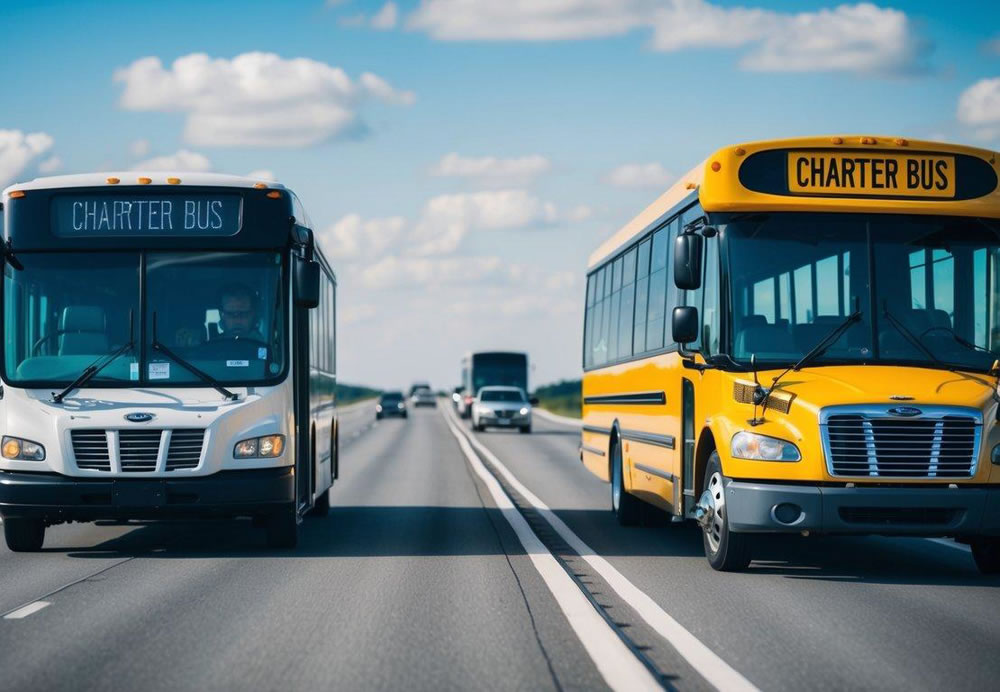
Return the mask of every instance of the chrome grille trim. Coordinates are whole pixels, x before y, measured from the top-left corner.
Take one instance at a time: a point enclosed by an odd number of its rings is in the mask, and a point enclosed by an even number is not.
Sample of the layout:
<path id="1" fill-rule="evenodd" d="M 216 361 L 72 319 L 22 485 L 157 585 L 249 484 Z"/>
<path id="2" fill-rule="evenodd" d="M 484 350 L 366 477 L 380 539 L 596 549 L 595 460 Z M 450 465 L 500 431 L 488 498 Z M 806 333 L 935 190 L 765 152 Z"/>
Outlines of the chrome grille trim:
<path id="1" fill-rule="evenodd" d="M 171 471 L 197 468 L 201 462 L 207 430 L 202 428 L 158 429 L 131 429 L 72 429 L 69 433 L 77 469 L 106 472 L 145 473 L 160 471 Z"/>
<path id="2" fill-rule="evenodd" d="M 70 434 L 74 456 L 77 468 L 84 470 L 91 470 L 111 472 L 111 464 L 108 437 L 104 429 L 75 429 L 70 431 Z"/>
<path id="3" fill-rule="evenodd" d="M 200 463 L 205 435 L 205 429 L 177 429 L 171 431 L 166 462 L 166 470 L 171 471 L 181 469 L 189 469 L 196 468 Z"/>
<path id="4" fill-rule="evenodd" d="M 977 409 L 954 406 L 914 406 L 922 411 L 918 416 L 906 417 L 890 414 L 893 405 L 865 405 L 861 406 L 833 406 L 820 410 L 820 430 L 828 473 L 833 477 L 842 478 L 874 477 L 900 479 L 928 478 L 943 479 L 963 479 L 973 477 L 978 467 L 983 421 L 982 412 Z"/>

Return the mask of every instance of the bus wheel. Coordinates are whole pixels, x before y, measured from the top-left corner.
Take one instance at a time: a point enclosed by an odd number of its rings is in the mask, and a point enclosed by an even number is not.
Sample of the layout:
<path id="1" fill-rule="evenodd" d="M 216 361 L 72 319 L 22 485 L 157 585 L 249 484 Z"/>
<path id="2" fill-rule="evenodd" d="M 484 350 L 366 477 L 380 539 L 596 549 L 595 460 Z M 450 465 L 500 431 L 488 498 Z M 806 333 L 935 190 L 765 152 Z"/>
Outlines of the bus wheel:
<path id="1" fill-rule="evenodd" d="M 329 488 L 317 497 L 317 498 L 312 508 L 308 511 L 308 516 L 313 517 L 326 517 L 329 513 L 330 507 Z"/>
<path id="2" fill-rule="evenodd" d="M 703 531 L 704 550 L 709 563 L 713 569 L 721 571 L 740 571 L 746 568 L 751 560 L 750 542 L 752 537 L 747 534 L 734 533 L 729 530 L 724 491 L 724 478 L 722 474 L 720 457 L 714 450 L 708 460 L 704 482 L 704 491 L 695 508 L 696 518 Z"/>
<path id="3" fill-rule="evenodd" d="M 975 539 L 971 543 L 972 554 L 979 571 L 983 574 L 991 575 L 1000 573 L 1000 538 L 994 537 L 984 537 Z"/>
<path id="4" fill-rule="evenodd" d="M 4 518 L 4 533 L 7 546 L 13 552 L 35 552 L 41 549 L 44 541 L 45 527 L 43 520 L 31 518 Z"/>
<path id="5" fill-rule="evenodd" d="M 295 505 L 289 505 L 271 514 L 268 518 L 266 528 L 267 546 L 274 549 L 290 549 L 296 547 L 298 538 L 298 526 Z"/>
<path id="6" fill-rule="evenodd" d="M 642 510 L 642 504 L 640 500 L 627 492 L 624 487 L 623 472 L 623 463 L 620 444 L 616 441 L 613 445 L 611 452 L 612 456 L 612 474 L 611 491 L 612 509 L 620 525 L 631 526 L 639 522 Z"/>

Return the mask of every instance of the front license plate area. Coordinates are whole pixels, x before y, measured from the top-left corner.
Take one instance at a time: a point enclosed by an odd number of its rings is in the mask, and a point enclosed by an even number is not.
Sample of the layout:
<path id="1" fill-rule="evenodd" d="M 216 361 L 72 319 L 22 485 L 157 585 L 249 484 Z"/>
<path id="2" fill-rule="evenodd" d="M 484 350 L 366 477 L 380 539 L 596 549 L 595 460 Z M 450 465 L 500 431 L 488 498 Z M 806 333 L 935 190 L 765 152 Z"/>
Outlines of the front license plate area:
<path id="1" fill-rule="evenodd" d="M 114 505 L 124 507 L 156 507 L 166 505 L 165 483 L 161 481 L 114 481 L 112 495 Z"/>

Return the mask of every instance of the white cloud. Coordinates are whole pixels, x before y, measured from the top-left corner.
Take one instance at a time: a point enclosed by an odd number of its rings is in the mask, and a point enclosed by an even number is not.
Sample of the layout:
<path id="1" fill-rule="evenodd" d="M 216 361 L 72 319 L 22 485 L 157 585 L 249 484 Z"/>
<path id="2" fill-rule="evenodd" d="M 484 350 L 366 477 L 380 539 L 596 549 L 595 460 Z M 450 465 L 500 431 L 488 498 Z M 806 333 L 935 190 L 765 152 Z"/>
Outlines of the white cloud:
<path id="1" fill-rule="evenodd" d="M 143 157 L 148 155 L 151 150 L 151 145 L 148 139 L 139 139 L 134 141 L 130 144 L 129 149 L 131 154 L 136 157 Z"/>
<path id="2" fill-rule="evenodd" d="M 340 306 L 338 312 L 338 320 L 341 325 L 353 324 L 367 321 L 376 316 L 378 310 L 374 305 L 367 303 L 348 303 L 350 304 Z"/>
<path id="3" fill-rule="evenodd" d="M 590 218 L 593 214 L 592 208 L 587 205 L 579 205 L 568 211 L 565 218 L 571 222 L 580 222 Z"/>
<path id="4" fill-rule="evenodd" d="M 39 163 L 38 168 L 41 173 L 47 174 L 55 172 L 62 168 L 63 162 L 61 158 L 57 155 L 54 155 Z"/>
<path id="5" fill-rule="evenodd" d="M 325 254 L 332 258 L 349 259 L 378 256 L 399 240 L 406 225 L 406 219 L 398 216 L 363 220 L 359 214 L 353 213 L 345 216 L 318 233 L 318 238 Z"/>
<path id="6" fill-rule="evenodd" d="M 605 179 L 609 184 L 620 187 L 656 187 L 665 188 L 676 178 L 657 162 L 652 163 L 632 163 L 620 165 L 608 173 Z"/>
<path id="7" fill-rule="evenodd" d="M 165 171 L 188 172 L 204 172 L 212 170 L 212 164 L 205 155 L 187 150 L 182 149 L 173 154 L 155 157 L 134 164 L 131 168 L 137 171 Z"/>
<path id="8" fill-rule="evenodd" d="M 247 174 L 246 177 L 256 179 L 263 181 L 277 181 L 277 178 L 273 171 L 266 169 L 258 169 Z"/>
<path id="9" fill-rule="evenodd" d="M 497 257 L 460 257 L 446 258 L 402 257 L 390 255 L 363 269 L 361 273 L 361 279 L 364 286 L 370 289 L 381 289 L 419 287 L 423 289 L 444 285 L 473 282 L 478 285 L 503 278 L 504 263 Z"/>
<path id="10" fill-rule="evenodd" d="M 740 63 L 744 69 L 766 71 L 843 71 L 878 74 L 903 73 L 921 69 L 929 45 L 918 37 L 905 13 L 891 8 L 881 8 L 866 2 L 807 12 L 789 13 L 757 8 L 718 6 L 704 0 L 509 0 L 503 3 L 492 0 L 423 0 L 407 21 L 409 29 L 422 31 L 439 40 L 551 40 L 588 39 L 618 36 L 642 29 L 652 32 L 649 46 L 653 51 L 669 52 L 698 47 L 753 47 Z"/>
<path id="11" fill-rule="evenodd" d="M 517 189 L 441 195 L 430 199 L 425 205 L 421 217 L 414 230 L 413 238 L 418 244 L 414 253 L 421 255 L 439 254 L 453 252 L 467 233 L 473 230 L 498 230 L 534 227 L 556 221 L 558 215 L 556 207 L 523 190 Z"/>
<path id="12" fill-rule="evenodd" d="M 445 155 L 440 161 L 431 168 L 431 175 L 442 177 L 455 177 L 471 179 L 488 183 L 509 185 L 526 183 L 551 170 L 551 162 L 546 157 L 537 154 L 514 158 L 500 158 L 492 156 L 480 157 L 464 157 L 454 152 Z"/>
<path id="13" fill-rule="evenodd" d="M 374 74 L 365 73 L 353 82 L 342 69 L 308 58 L 285 59 L 273 53 L 249 52 L 227 60 L 197 53 L 180 57 L 166 70 L 158 57 L 144 57 L 114 72 L 114 81 L 124 85 L 119 105 L 128 110 L 178 112 L 186 114 L 184 139 L 194 145 L 227 147 L 250 146 L 276 146 L 303 147 L 333 137 L 365 132 L 365 126 L 358 114 L 359 107 L 366 101 L 374 100 L 397 105 L 409 105 L 416 99 L 411 92 L 399 91 Z"/>
<path id="14" fill-rule="evenodd" d="M 26 169 L 28 165 L 39 158 L 51 149 L 55 140 L 48 134 L 43 132 L 25 133 L 19 130 L 0 130 L 0 188 L 9 184 Z"/>
<path id="15" fill-rule="evenodd" d="M 980 127 L 988 130 L 992 126 L 1000 126 L 1000 77 L 980 80 L 962 92 L 959 99 L 957 112 L 958 120 L 964 124 L 976 127 Z M 987 139 L 992 137 L 982 137 Z"/>
<path id="16" fill-rule="evenodd" d="M 396 26 L 398 19 L 398 6 L 392 1 L 386 3 L 371 19 L 370 24 L 372 28 L 380 30 L 391 30 Z"/>

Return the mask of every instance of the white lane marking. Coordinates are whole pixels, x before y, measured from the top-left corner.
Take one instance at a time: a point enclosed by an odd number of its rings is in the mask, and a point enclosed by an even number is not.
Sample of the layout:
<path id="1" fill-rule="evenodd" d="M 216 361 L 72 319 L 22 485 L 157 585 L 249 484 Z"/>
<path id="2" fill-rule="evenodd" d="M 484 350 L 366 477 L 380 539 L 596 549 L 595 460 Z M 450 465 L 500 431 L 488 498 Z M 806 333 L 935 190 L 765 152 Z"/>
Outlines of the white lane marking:
<path id="1" fill-rule="evenodd" d="M 555 423 L 560 424 L 579 429 L 582 428 L 583 423 L 581 419 L 576 419 L 555 414 L 540 408 L 532 408 L 533 413 L 548 421 Z"/>
<path id="2" fill-rule="evenodd" d="M 471 466 L 486 486 L 497 506 L 518 537 L 533 565 L 552 594 L 573 630 L 609 687 L 616 690 L 657 690 L 662 689 L 650 672 L 628 649 L 618 636 L 598 613 L 554 557 L 536 536 L 523 516 L 513 504 L 496 479 L 485 467 L 469 445 L 465 435 L 446 416 L 446 422 Z"/>
<path id="3" fill-rule="evenodd" d="M 928 540 L 932 542 L 968 553 L 971 553 L 971 548 L 966 545 L 957 543 L 948 539 L 936 538 L 929 538 Z"/>
<path id="4" fill-rule="evenodd" d="M 474 436 L 469 434 L 469 439 L 476 449 L 483 454 L 515 489 L 539 511 L 572 549 L 580 555 L 605 579 L 618 595 L 630 605 L 646 623 L 667 640 L 688 663 L 707 681 L 719 690 L 758 690 L 753 684 L 728 664 L 668 614 L 650 597 L 631 582 L 614 567 L 585 543 L 543 502 L 520 482 L 503 463 Z"/>
<path id="5" fill-rule="evenodd" d="M 39 600 L 19 608 L 5 615 L 4 618 L 9 620 L 16 619 L 22 619 L 51 605 L 50 602 Z"/>

